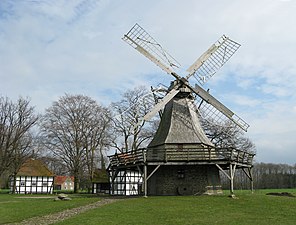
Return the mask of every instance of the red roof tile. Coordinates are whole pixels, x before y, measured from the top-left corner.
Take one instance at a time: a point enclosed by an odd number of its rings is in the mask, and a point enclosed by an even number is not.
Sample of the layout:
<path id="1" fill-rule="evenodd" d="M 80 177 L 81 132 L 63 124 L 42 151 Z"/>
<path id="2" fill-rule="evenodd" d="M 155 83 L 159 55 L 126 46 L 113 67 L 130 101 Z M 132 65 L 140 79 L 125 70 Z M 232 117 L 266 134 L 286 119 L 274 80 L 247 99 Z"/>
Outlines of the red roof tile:
<path id="1" fill-rule="evenodd" d="M 55 185 L 59 185 L 63 184 L 66 180 L 68 178 L 69 178 L 73 181 L 71 182 L 74 182 L 74 176 L 55 176 L 55 177 L 54 181 Z"/>

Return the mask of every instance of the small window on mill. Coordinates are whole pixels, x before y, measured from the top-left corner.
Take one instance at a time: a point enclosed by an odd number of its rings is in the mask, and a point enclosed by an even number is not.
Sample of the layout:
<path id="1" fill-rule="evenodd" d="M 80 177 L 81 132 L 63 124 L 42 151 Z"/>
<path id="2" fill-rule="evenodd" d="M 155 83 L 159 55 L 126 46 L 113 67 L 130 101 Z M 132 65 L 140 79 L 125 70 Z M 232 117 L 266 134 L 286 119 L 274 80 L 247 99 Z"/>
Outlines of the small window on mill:
<path id="1" fill-rule="evenodd" d="M 177 175 L 178 179 L 184 179 L 185 177 L 185 173 L 184 169 L 180 169 L 179 171 L 178 169 Z"/>
<path id="2" fill-rule="evenodd" d="M 179 151 L 183 151 L 183 144 L 178 144 L 177 147 L 178 152 Z"/>

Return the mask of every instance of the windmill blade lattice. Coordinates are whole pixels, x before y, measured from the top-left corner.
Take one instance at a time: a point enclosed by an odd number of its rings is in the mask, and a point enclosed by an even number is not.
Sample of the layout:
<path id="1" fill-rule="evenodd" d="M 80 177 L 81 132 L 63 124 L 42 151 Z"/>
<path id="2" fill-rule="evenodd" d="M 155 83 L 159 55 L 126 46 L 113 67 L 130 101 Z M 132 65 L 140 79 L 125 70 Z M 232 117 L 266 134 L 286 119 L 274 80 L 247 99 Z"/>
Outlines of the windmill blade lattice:
<path id="1" fill-rule="evenodd" d="M 195 61 L 195 63 L 190 66 L 187 70 L 189 73 L 186 77 L 186 79 L 193 77 L 202 85 L 220 69 L 230 58 L 238 49 L 241 45 L 238 43 L 223 35 L 219 40 L 215 43 L 201 56 Z"/>
<path id="2" fill-rule="evenodd" d="M 178 68 L 180 65 L 170 54 L 166 52 L 160 44 L 151 36 L 139 25 L 136 23 L 131 29 L 122 39 L 142 54 L 157 65 L 162 69 L 170 75 L 173 71 L 174 67 Z"/>
<path id="3" fill-rule="evenodd" d="M 233 125 L 233 126 L 237 126 L 244 130 L 246 132 L 249 127 L 249 123 L 248 125 L 245 121 L 235 114 L 231 117 L 230 118 L 226 116 L 220 111 L 215 107 L 202 100 L 200 101 L 198 109 L 200 114 L 202 118 L 212 122 L 217 125 L 218 124 L 222 124 L 220 125 L 226 124 L 226 121 L 231 121 Z"/>

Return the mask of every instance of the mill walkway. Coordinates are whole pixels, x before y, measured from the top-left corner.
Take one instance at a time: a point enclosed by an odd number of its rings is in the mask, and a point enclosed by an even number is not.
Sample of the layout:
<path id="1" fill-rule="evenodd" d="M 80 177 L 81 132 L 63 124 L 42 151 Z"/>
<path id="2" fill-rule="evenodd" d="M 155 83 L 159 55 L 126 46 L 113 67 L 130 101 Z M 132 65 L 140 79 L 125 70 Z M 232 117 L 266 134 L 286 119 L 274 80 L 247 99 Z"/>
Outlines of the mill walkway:
<path id="1" fill-rule="evenodd" d="M 172 149 L 168 148 L 164 149 L 158 149 L 155 151 L 148 151 L 145 149 L 141 149 L 131 152 L 122 153 L 116 154 L 109 156 L 110 165 L 109 166 L 110 168 L 114 167 L 118 167 L 130 165 L 137 165 L 150 164 L 150 165 L 162 163 L 166 164 L 175 163 L 177 164 L 181 162 L 188 164 L 217 164 L 222 166 L 231 163 L 235 163 L 239 167 L 251 167 L 252 165 L 255 154 L 243 151 L 233 148 L 211 148 L 204 149 L 206 148 L 185 148 L 180 151 L 176 151 L 176 149 Z M 161 161 L 159 155 L 162 155 Z"/>

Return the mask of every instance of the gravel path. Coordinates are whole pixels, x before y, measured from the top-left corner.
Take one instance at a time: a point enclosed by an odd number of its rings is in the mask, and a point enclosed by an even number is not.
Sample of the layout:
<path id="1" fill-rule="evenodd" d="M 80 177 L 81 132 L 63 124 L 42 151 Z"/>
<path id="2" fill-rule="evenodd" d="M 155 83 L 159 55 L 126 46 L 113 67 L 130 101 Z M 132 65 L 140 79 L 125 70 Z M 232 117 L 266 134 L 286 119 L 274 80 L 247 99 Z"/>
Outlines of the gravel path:
<path id="1" fill-rule="evenodd" d="M 123 199 L 107 198 L 105 198 L 97 202 L 87 205 L 71 209 L 66 210 L 56 213 L 38 217 L 33 217 L 22 221 L 18 223 L 14 223 L 14 225 L 44 225 L 53 224 L 57 222 L 62 221 L 76 215 L 92 209 L 100 207 L 104 205 L 112 203 Z"/>

